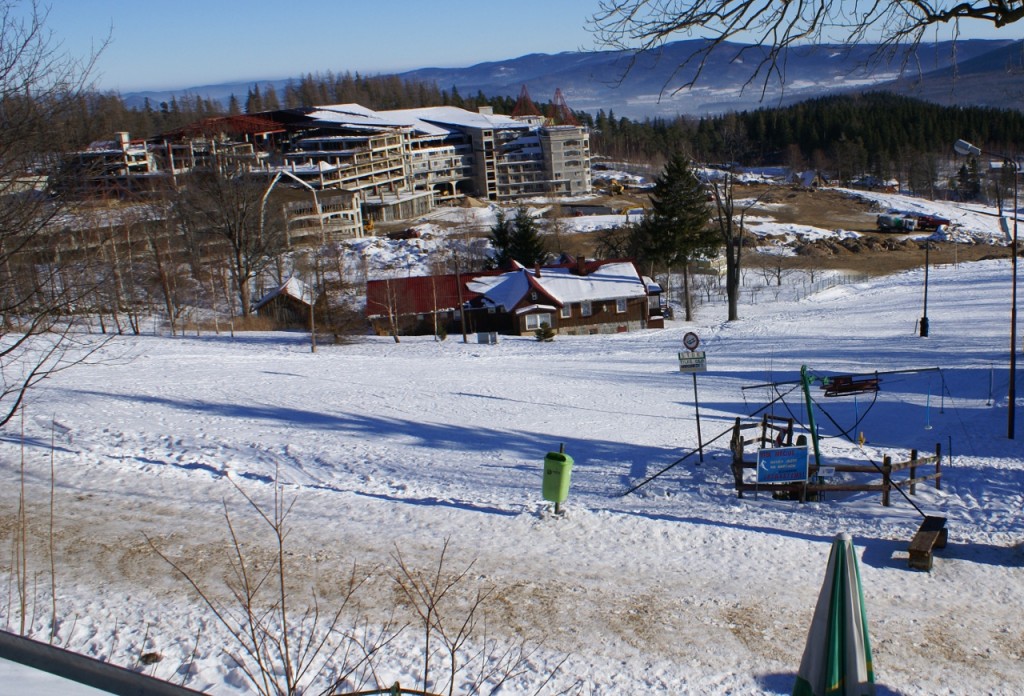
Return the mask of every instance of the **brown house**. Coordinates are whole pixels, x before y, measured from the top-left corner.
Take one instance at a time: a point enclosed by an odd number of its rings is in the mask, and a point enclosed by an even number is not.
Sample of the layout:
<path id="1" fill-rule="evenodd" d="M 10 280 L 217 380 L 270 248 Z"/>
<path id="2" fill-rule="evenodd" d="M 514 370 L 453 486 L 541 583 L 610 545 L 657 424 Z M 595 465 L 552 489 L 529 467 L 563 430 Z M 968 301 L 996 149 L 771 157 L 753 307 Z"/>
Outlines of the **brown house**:
<path id="1" fill-rule="evenodd" d="M 566 257 L 563 263 L 530 269 L 519 266 L 511 271 L 377 280 L 368 282 L 366 315 L 377 334 L 386 335 L 393 333 L 430 335 L 441 329 L 448 333 L 462 332 L 463 307 L 466 333 L 499 333 L 509 335 L 530 335 L 545 324 L 561 334 L 588 334 L 621 332 L 650 328 L 663 328 L 659 285 L 641 275 L 631 260 L 585 260 Z"/>
<path id="2" fill-rule="evenodd" d="M 312 289 L 296 277 L 292 276 L 279 287 L 273 289 L 258 300 L 253 306 L 252 311 L 257 315 L 271 319 L 279 326 L 286 327 L 308 327 L 310 322 L 310 313 L 313 302 Z"/>
<path id="3" fill-rule="evenodd" d="M 519 267 L 510 272 L 475 278 L 467 287 L 480 296 L 471 302 L 468 320 L 479 331 L 494 331 L 507 334 L 529 335 L 546 325 L 558 333 L 574 335 L 623 332 L 648 328 L 663 328 L 660 301 L 660 287 L 640 274 L 631 260 L 588 260 L 566 257 L 562 264 L 528 269 Z"/>

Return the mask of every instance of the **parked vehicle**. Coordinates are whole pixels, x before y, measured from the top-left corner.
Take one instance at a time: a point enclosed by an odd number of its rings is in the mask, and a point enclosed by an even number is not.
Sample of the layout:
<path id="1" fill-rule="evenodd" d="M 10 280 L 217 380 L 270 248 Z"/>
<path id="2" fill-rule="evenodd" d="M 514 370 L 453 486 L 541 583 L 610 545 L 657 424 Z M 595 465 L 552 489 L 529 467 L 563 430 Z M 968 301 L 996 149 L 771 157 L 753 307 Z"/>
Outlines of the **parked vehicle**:
<path id="1" fill-rule="evenodd" d="M 917 229 L 924 230 L 934 230 L 940 227 L 949 225 L 951 221 L 940 216 L 924 214 L 915 214 Z"/>
<path id="2" fill-rule="evenodd" d="M 917 222 L 916 218 L 910 216 L 887 213 L 878 215 L 876 222 L 878 229 L 884 232 L 910 232 L 915 230 L 917 226 Z"/>

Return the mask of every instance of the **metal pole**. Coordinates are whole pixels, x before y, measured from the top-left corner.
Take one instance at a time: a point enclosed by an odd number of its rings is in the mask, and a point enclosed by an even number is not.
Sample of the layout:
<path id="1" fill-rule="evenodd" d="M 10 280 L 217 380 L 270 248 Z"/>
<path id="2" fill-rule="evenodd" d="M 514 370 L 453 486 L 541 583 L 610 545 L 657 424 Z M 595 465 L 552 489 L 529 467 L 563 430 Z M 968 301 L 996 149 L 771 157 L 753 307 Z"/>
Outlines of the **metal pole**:
<path id="1" fill-rule="evenodd" d="M 814 416 L 811 396 L 810 391 L 810 384 L 812 379 L 805 364 L 801 368 L 801 381 L 806 403 L 809 430 L 811 434 L 816 467 L 820 468 L 821 464 L 821 459 L 817 429 Z"/>
<path id="2" fill-rule="evenodd" d="M 692 375 L 693 381 L 695 405 L 696 421 L 698 440 L 699 462 L 704 463 L 703 452 L 703 446 L 701 433 L 699 409 L 699 401 L 697 387 L 697 379 L 695 371 Z"/>
<path id="3" fill-rule="evenodd" d="M 926 240 L 926 253 L 924 283 L 924 290 L 923 313 L 920 324 L 920 337 L 929 337 L 929 322 L 927 314 L 928 289 L 929 271 L 929 260 L 930 242 Z"/>
<path id="4" fill-rule="evenodd" d="M 1013 159 L 1014 183 L 1014 217 L 1012 247 L 1012 286 L 1011 311 L 1009 373 L 1008 408 L 1008 439 L 1015 439 L 1016 379 L 1016 349 L 1017 307 L 1017 277 L 1018 255 L 1018 194 L 1019 164 Z"/>

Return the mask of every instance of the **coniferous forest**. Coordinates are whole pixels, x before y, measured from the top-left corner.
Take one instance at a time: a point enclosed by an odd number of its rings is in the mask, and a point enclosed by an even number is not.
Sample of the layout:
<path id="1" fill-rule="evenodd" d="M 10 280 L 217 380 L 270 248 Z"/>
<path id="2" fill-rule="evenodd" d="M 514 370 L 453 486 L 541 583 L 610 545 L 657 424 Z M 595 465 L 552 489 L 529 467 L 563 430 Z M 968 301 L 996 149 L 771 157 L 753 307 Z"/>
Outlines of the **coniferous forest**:
<path id="1" fill-rule="evenodd" d="M 697 162 L 775 165 L 826 171 L 841 181 L 866 174 L 897 178 L 918 189 L 931 185 L 940 160 L 948 159 L 953 141 L 963 138 L 993 152 L 1017 152 L 1024 141 L 1024 113 L 1008 109 L 942 106 L 889 93 L 872 92 L 816 98 L 789 106 L 730 113 L 699 118 L 685 116 L 640 120 L 617 118 L 612 111 L 574 114 L 592 130 L 591 150 L 595 155 L 661 167 L 674 152 L 683 152 Z M 129 109 L 119 95 L 95 93 L 84 95 L 65 131 L 82 146 L 124 130 L 136 137 L 153 137 L 207 117 L 336 103 L 357 103 L 376 110 L 452 105 L 472 110 L 489 105 L 498 114 L 510 114 L 517 99 L 511 96 L 461 95 L 455 87 L 441 89 L 437 85 L 404 81 L 396 76 L 372 76 L 326 73 L 288 82 L 280 94 L 271 84 L 253 84 L 243 96 L 232 95 L 227 104 L 187 94 L 162 103 Z M 545 113 L 550 105 L 537 103 Z"/>

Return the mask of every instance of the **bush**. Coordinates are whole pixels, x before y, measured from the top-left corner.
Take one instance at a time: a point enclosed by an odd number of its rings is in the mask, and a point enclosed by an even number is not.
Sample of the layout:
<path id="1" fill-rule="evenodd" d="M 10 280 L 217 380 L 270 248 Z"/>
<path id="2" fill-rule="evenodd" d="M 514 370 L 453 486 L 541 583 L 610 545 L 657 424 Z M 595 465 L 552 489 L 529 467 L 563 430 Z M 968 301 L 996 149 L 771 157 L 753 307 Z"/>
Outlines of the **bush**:
<path id="1" fill-rule="evenodd" d="M 553 340 L 555 336 L 555 331 L 551 328 L 549 324 L 545 322 L 535 331 L 536 340 L 540 341 L 549 342 Z"/>

